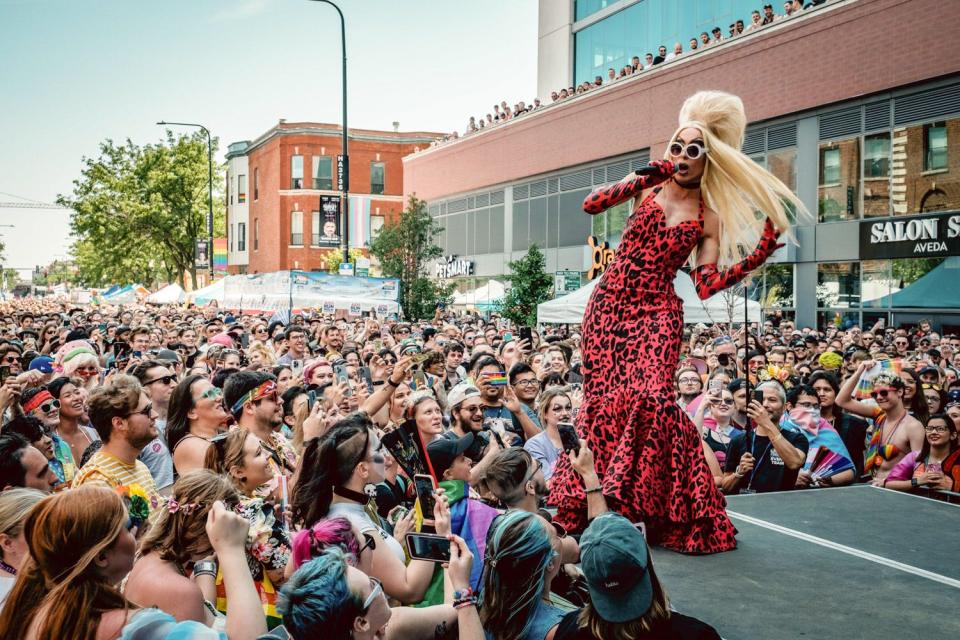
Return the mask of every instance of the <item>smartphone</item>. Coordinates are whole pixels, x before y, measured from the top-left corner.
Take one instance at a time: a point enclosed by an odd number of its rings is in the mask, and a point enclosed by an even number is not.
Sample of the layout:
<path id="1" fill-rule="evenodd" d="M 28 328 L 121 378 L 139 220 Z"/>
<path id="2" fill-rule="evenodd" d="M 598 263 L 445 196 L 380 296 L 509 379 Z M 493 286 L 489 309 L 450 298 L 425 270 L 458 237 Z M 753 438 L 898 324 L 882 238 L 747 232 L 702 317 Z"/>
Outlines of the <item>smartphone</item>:
<path id="1" fill-rule="evenodd" d="M 421 363 L 425 361 L 431 355 L 427 352 L 418 352 L 409 357 L 412 365 L 416 365 Z"/>
<path id="2" fill-rule="evenodd" d="M 416 370 L 413 374 L 413 386 L 415 391 L 423 390 L 428 388 L 427 380 L 425 374 L 422 370 Z"/>
<path id="3" fill-rule="evenodd" d="M 2 385 L 10 375 L 10 365 L 2 365 L 0 368 L 0 385 Z"/>
<path id="4" fill-rule="evenodd" d="M 249 334 L 245 332 L 241 335 L 241 346 L 245 349 L 249 347 Z"/>
<path id="5" fill-rule="evenodd" d="M 441 563 L 449 562 L 450 558 L 450 541 L 442 536 L 429 534 L 413 533 L 407 533 L 406 538 L 407 546 L 409 554 L 412 559 Z"/>
<path id="6" fill-rule="evenodd" d="M 361 377 L 364 381 L 366 385 L 369 394 L 373 394 L 374 390 L 371 372 L 369 367 L 360 367 L 359 372 Z"/>
<path id="7" fill-rule="evenodd" d="M 722 386 L 722 380 L 718 378 L 713 378 L 708 384 L 708 390 L 711 395 L 717 395 L 721 392 Z"/>
<path id="8" fill-rule="evenodd" d="M 521 341 L 525 340 L 532 345 L 532 329 L 529 327 L 521 327 L 519 331 L 519 337 Z"/>
<path id="9" fill-rule="evenodd" d="M 763 403 L 763 391 L 759 389 L 754 389 L 753 392 L 753 397 L 752 395 L 753 400 L 761 404 Z"/>
<path id="10" fill-rule="evenodd" d="M 121 341 L 115 341 L 113 344 L 113 351 L 116 358 L 118 359 L 122 356 L 130 351 L 130 347 L 129 343 Z"/>
<path id="11" fill-rule="evenodd" d="M 505 342 L 509 341 L 513 339 L 513 333 L 511 332 L 505 332 L 503 336 L 503 341 Z"/>
<path id="12" fill-rule="evenodd" d="M 930 473 L 934 473 L 943 474 L 942 463 L 930 462 L 925 469 Z"/>
<path id="13" fill-rule="evenodd" d="M 424 522 L 432 526 L 433 522 L 433 515 L 436 502 L 434 495 L 436 484 L 434 478 L 428 474 L 415 474 L 414 479 L 415 491 L 421 506 Z"/>
<path id="14" fill-rule="evenodd" d="M 347 385 L 347 389 L 345 396 L 349 397 L 352 396 L 352 390 L 349 385 L 349 376 L 346 365 L 336 365 L 334 368 L 337 384 L 343 383 Z"/>
<path id="15" fill-rule="evenodd" d="M 572 423 L 561 422 L 557 425 L 563 448 L 565 452 L 573 451 L 575 455 L 579 453 L 580 443 L 576 432 L 575 427 Z"/>
<path id="16" fill-rule="evenodd" d="M 298 378 L 302 375 L 303 371 L 303 366 L 304 364 L 302 360 L 291 360 L 291 371 L 294 377 Z"/>
<path id="17" fill-rule="evenodd" d="M 317 398 L 315 390 L 311 390 L 307 392 L 307 400 L 308 412 L 311 414 Z"/>

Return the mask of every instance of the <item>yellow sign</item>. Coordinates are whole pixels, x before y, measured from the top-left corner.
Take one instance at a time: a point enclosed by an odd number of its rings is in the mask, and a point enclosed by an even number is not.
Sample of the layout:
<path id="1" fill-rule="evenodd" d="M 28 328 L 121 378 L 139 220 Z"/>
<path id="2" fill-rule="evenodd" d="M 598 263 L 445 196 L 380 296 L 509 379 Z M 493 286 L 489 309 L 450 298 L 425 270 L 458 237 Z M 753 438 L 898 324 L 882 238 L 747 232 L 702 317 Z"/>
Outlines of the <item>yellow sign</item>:
<path id="1" fill-rule="evenodd" d="M 596 236 L 588 236 L 587 243 L 591 248 L 592 252 L 591 265 L 587 275 L 588 280 L 592 280 L 603 273 L 609 264 L 613 262 L 615 254 L 614 250 L 609 248 L 609 243 L 606 241 L 601 242 Z"/>

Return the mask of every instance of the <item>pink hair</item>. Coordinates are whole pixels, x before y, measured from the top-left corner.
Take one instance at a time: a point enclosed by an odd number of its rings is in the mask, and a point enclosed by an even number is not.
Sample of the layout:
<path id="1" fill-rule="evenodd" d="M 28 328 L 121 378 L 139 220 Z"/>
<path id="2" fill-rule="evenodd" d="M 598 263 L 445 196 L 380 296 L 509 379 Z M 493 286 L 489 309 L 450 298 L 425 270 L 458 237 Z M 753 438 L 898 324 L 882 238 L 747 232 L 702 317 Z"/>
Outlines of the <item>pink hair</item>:
<path id="1" fill-rule="evenodd" d="M 299 531 L 295 536 L 292 542 L 292 555 L 295 568 L 299 568 L 303 563 L 319 555 L 327 548 L 331 546 L 340 547 L 348 556 L 353 558 L 354 565 L 360 550 L 359 544 L 353 532 L 352 524 L 345 518 L 333 518 L 320 520 L 312 528 Z"/>

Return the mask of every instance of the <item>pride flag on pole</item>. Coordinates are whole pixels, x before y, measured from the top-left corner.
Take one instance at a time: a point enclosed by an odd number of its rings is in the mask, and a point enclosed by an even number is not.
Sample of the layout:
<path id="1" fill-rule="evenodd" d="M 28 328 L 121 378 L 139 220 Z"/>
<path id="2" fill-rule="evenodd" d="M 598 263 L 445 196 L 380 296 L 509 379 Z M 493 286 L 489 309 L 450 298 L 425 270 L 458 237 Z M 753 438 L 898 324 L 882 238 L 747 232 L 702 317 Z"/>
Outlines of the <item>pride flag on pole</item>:
<path id="1" fill-rule="evenodd" d="M 349 196 L 349 240 L 351 248 L 365 248 L 370 241 L 371 231 L 370 215 L 371 211 L 371 198 L 363 196 Z"/>

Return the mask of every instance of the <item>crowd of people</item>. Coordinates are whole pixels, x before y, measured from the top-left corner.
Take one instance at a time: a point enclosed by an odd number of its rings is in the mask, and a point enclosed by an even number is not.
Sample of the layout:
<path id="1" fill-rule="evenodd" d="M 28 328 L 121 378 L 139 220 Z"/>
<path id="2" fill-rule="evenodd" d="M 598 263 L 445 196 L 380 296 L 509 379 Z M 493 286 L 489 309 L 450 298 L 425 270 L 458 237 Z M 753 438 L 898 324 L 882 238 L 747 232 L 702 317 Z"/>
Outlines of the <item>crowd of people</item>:
<path id="1" fill-rule="evenodd" d="M 209 307 L 86 307 L 28 299 L 0 305 L 0 489 L 0 638 L 178 638 L 363 638 L 716 638 L 711 626 L 673 610 L 654 569 L 642 529 L 608 508 L 589 446 L 574 427 L 582 399 L 581 345 L 577 327 L 518 328 L 501 319 L 438 313 L 430 321 L 326 316 L 310 311 L 291 314 L 236 314 Z M 798 490 L 867 481 L 897 491 L 957 490 L 960 477 L 957 431 L 960 424 L 960 335 L 938 335 L 926 321 L 913 328 L 798 329 L 787 319 L 745 331 L 717 326 L 690 326 L 675 379 L 677 401 L 702 433 L 703 450 L 716 483 L 726 493 Z M 587 527 L 567 532 L 550 517 L 550 478 L 562 457 L 572 465 L 586 490 Z M 765 451 L 752 449 L 757 435 L 770 440 Z"/>
<path id="2" fill-rule="evenodd" d="M 652 69 L 661 64 L 679 57 L 686 57 L 715 45 L 758 30 L 779 21 L 800 15 L 804 11 L 825 3 L 828 0 L 785 0 L 782 5 L 782 12 L 778 13 L 772 4 L 764 4 L 761 9 L 752 11 L 748 25 L 742 18 L 732 22 L 728 27 L 726 36 L 720 26 L 714 26 L 710 32 L 704 31 L 689 38 L 687 44 L 678 41 L 669 47 L 665 44 L 659 45 L 656 52 L 647 52 L 642 60 L 639 55 L 632 56 L 630 63 L 619 68 L 609 67 L 605 76 L 599 74 L 592 80 L 585 80 L 575 86 L 563 87 L 551 92 L 549 104 L 542 104 L 540 98 L 534 98 L 529 104 L 522 100 L 511 107 L 506 100 L 492 106 L 493 110 L 485 115 L 470 117 L 463 134 L 455 131 L 433 142 L 431 146 L 439 146 L 498 125 L 551 104 L 560 102 L 595 89 Z"/>

